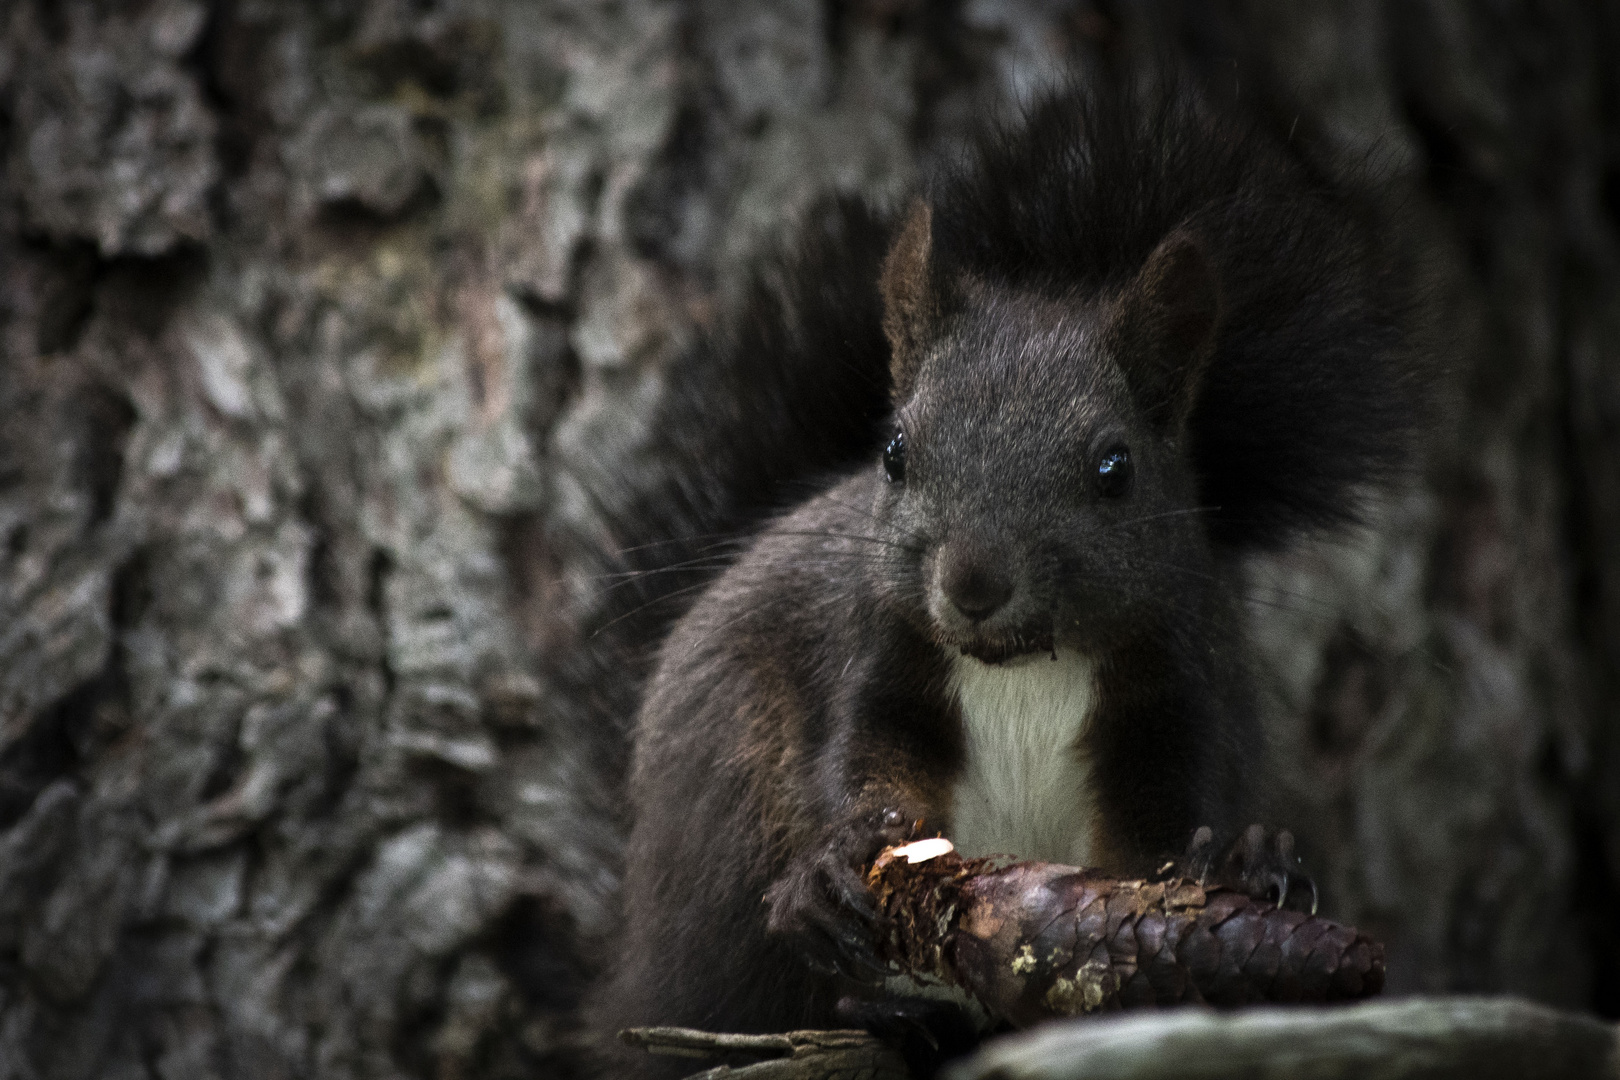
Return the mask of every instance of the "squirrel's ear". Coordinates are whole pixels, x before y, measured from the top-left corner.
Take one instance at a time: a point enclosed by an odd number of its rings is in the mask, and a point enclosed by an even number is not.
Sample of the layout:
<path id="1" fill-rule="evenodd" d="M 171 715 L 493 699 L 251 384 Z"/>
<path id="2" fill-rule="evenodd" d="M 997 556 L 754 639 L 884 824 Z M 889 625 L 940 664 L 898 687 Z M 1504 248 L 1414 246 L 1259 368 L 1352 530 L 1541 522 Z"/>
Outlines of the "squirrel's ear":
<path id="1" fill-rule="evenodd" d="M 908 393 L 928 339 L 938 317 L 938 302 L 930 264 L 932 246 L 930 205 L 919 196 L 913 203 L 884 261 L 880 284 L 884 308 L 883 328 L 891 347 L 891 381 L 894 398 L 898 401 Z"/>
<path id="2" fill-rule="evenodd" d="M 1121 298 L 1113 324 L 1114 352 L 1142 407 L 1161 429 L 1177 435 L 1186 423 L 1196 399 L 1204 370 L 1212 354 L 1221 307 L 1217 280 L 1202 250 L 1191 236 L 1177 231 L 1163 240 L 1146 261 L 1140 273 Z"/>

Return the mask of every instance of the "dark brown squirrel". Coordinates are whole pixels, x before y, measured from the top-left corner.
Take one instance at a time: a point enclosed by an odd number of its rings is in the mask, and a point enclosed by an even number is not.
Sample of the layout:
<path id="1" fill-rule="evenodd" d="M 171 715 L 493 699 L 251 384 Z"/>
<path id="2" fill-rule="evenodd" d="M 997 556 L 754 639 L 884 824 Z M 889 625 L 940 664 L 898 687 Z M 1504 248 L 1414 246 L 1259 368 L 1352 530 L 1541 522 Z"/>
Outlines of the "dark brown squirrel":
<path id="1" fill-rule="evenodd" d="M 665 638 L 636 723 L 621 953 L 590 1007 L 597 1031 L 666 1024 L 745 1033 L 884 1022 L 870 946 L 874 914 L 860 870 L 887 843 L 942 832 L 967 854 L 1005 853 L 1146 875 L 1197 839 L 1184 865 L 1281 897 L 1295 872 L 1288 837 L 1247 828 L 1262 753 L 1237 572 L 1240 559 L 1306 532 L 1355 522 L 1364 491 L 1401 474 L 1423 411 L 1425 373 L 1405 330 L 1412 305 L 1359 202 L 1259 131 L 1166 87 L 1130 92 L 1070 87 L 1029 108 L 1019 126 L 993 128 L 892 225 L 858 208 L 856 225 L 826 228 L 730 336 L 695 358 L 676 406 L 703 416 L 702 432 L 671 437 L 670 458 L 696 470 L 669 516 L 702 553 L 697 522 L 744 522 L 768 503 L 769 461 L 800 454 L 844 473 L 765 526 L 695 601 Z M 625 1057 L 615 1071 L 680 1074 L 679 1066 Z M 752 512 L 725 502 L 728 485 L 750 490 Z M 832 233 L 850 242 L 844 264 L 823 240 Z"/>

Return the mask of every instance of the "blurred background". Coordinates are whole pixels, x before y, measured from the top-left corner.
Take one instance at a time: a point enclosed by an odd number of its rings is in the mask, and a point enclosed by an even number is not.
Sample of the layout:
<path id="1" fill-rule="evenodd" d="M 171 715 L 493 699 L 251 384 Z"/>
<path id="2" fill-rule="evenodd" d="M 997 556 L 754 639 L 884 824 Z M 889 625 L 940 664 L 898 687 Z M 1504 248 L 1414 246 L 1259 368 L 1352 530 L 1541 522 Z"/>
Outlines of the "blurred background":
<path id="1" fill-rule="evenodd" d="M 1183 64 L 1211 97 L 1236 101 L 1306 153 L 1368 162 L 1426 279 L 1454 390 L 1418 482 L 1379 506 L 1372 529 L 1253 565 L 1252 606 L 1278 763 L 1275 818 L 1296 828 L 1329 913 L 1386 938 L 1393 991 L 1500 991 L 1620 1015 L 1620 54 L 1620 9 L 1608 2 L 970 0 L 550 0 L 5 0 L 0 13 L 0 1078 L 567 1077 L 578 1069 L 575 1005 L 612 928 L 622 814 L 616 787 L 644 644 L 607 634 L 615 514 L 670 479 L 643 449 L 664 367 L 722 307 L 754 255 L 820 195 L 841 190 L 892 199 L 950 155 L 971 123 L 1077 66 L 1105 75 L 1147 57 Z"/>

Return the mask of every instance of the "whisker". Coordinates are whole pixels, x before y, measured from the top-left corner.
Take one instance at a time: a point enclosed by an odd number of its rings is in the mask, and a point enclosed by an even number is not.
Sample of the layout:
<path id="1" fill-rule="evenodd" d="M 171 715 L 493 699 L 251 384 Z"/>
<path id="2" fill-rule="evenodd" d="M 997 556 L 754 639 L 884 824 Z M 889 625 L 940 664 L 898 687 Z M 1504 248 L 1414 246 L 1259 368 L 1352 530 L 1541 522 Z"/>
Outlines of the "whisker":
<path id="1" fill-rule="evenodd" d="M 879 517 L 869 509 L 833 497 L 830 492 L 821 496 L 827 501 L 834 505 L 850 511 L 877 523 L 888 527 L 895 528 L 911 540 L 925 547 L 927 542 L 926 538 L 906 529 L 900 527 Z"/>
<path id="2" fill-rule="evenodd" d="M 617 582 L 649 575 L 664 574 L 690 569 L 724 569 L 733 564 L 732 560 L 719 561 L 709 557 L 697 557 L 663 566 L 617 571 L 588 576 L 582 580 L 589 581 L 613 581 Z"/>
<path id="3" fill-rule="evenodd" d="M 921 554 L 922 549 L 910 547 L 901 543 L 885 538 L 823 530 L 789 531 L 777 530 L 767 535 L 783 536 L 838 539 L 863 541 L 897 549 L 912 554 Z"/>
<path id="4" fill-rule="evenodd" d="M 589 639 L 593 639 L 618 623 L 637 614 L 657 604 L 691 592 L 707 588 L 711 582 L 705 581 L 671 591 L 651 599 L 615 617 L 592 632 Z"/>
<path id="5" fill-rule="evenodd" d="M 1336 616 L 1341 610 L 1330 602 L 1278 588 L 1267 586 L 1276 598 L 1269 599 L 1240 588 L 1239 596 L 1240 602 L 1257 604 L 1296 614 L 1325 617 Z M 1191 567 L 1160 560 L 1140 559 L 1141 563 L 1172 573 L 1208 582 L 1219 582 L 1223 580 L 1220 576 Z M 1127 581 L 1126 575 L 1110 575 L 1106 572 L 1091 571 L 1092 580 L 1107 581 Z M 1292 607 L 1283 600 L 1296 602 L 1300 606 Z"/>
<path id="6" fill-rule="evenodd" d="M 739 535 L 734 532 L 721 532 L 682 537 L 675 537 L 619 548 L 609 554 L 620 556 L 656 548 L 701 541 L 719 541 L 707 547 L 719 547 L 728 544 L 744 544 L 752 539 L 752 535 Z"/>
<path id="7" fill-rule="evenodd" d="M 758 608 L 749 608 L 736 616 L 710 629 L 689 645 L 688 652 L 694 651 L 711 637 L 735 625 L 743 620 L 757 614 Z"/>
<path id="8" fill-rule="evenodd" d="M 1222 508 L 1218 506 L 1201 506 L 1157 513 L 1142 516 L 1115 523 L 1109 528 L 1117 529 L 1152 521 L 1189 515 L 1219 512 Z"/>
<path id="9" fill-rule="evenodd" d="M 701 559 L 694 559 L 668 566 L 595 575 L 587 580 L 608 582 L 602 590 L 604 596 L 648 578 L 680 574 L 721 572 L 735 565 L 733 561 L 708 561 Z M 904 566 L 904 560 L 868 551 L 842 551 L 830 549 L 813 550 L 807 554 L 816 561 L 838 561 L 881 568 Z M 899 546 L 875 538 L 849 537 L 849 539 L 865 539 L 891 547 Z M 785 534 L 818 537 L 829 535 L 819 533 Z M 899 548 L 909 554 L 909 549 Z"/>
<path id="10" fill-rule="evenodd" d="M 720 572 L 728 568 L 730 564 L 708 567 L 691 567 L 656 569 L 638 572 L 634 575 L 608 584 L 600 590 L 600 596 L 607 598 L 625 589 L 638 584 L 645 578 L 661 577 L 672 575 L 701 573 L 705 574 L 704 583 L 711 581 Z M 649 598 L 655 602 L 657 597 Z"/>

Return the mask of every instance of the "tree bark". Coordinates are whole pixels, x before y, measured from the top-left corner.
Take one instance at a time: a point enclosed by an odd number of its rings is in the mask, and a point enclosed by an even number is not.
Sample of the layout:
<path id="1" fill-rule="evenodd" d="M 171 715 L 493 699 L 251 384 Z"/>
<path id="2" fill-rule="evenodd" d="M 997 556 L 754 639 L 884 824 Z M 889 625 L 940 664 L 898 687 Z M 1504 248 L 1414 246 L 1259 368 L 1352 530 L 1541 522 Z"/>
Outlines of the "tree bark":
<path id="1" fill-rule="evenodd" d="M 1620 1013 L 1620 772 L 1620 152 L 1620 27 L 1610 4 L 1329 3 L 815 0 L 550 0 L 13 0 L 0 15 L 0 1077 L 350 1077 L 567 1075 L 578 1063 L 573 1011 L 615 917 L 625 732 L 648 642 L 606 623 L 612 511 L 666 478 L 642 448 L 662 369 L 737 285 L 750 256 L 815 198 L 837 189 L 893 198 L 948 157 L 968 124 L 1074 65 L 1112 70 L 1147 56 L 1183 61 L 1211 95 L 1236 97 L 1302 148 L 1367 158 L 1425 276 L 1457 393 L 1418 479 L 1362 533 L 1254 564 L 1252 613 L 1278 759 L 1274 820 L 1292 827 L 1323 887 L 1324 910 L 1388 943 L 1391 988 L 1499 990 Z"/>

